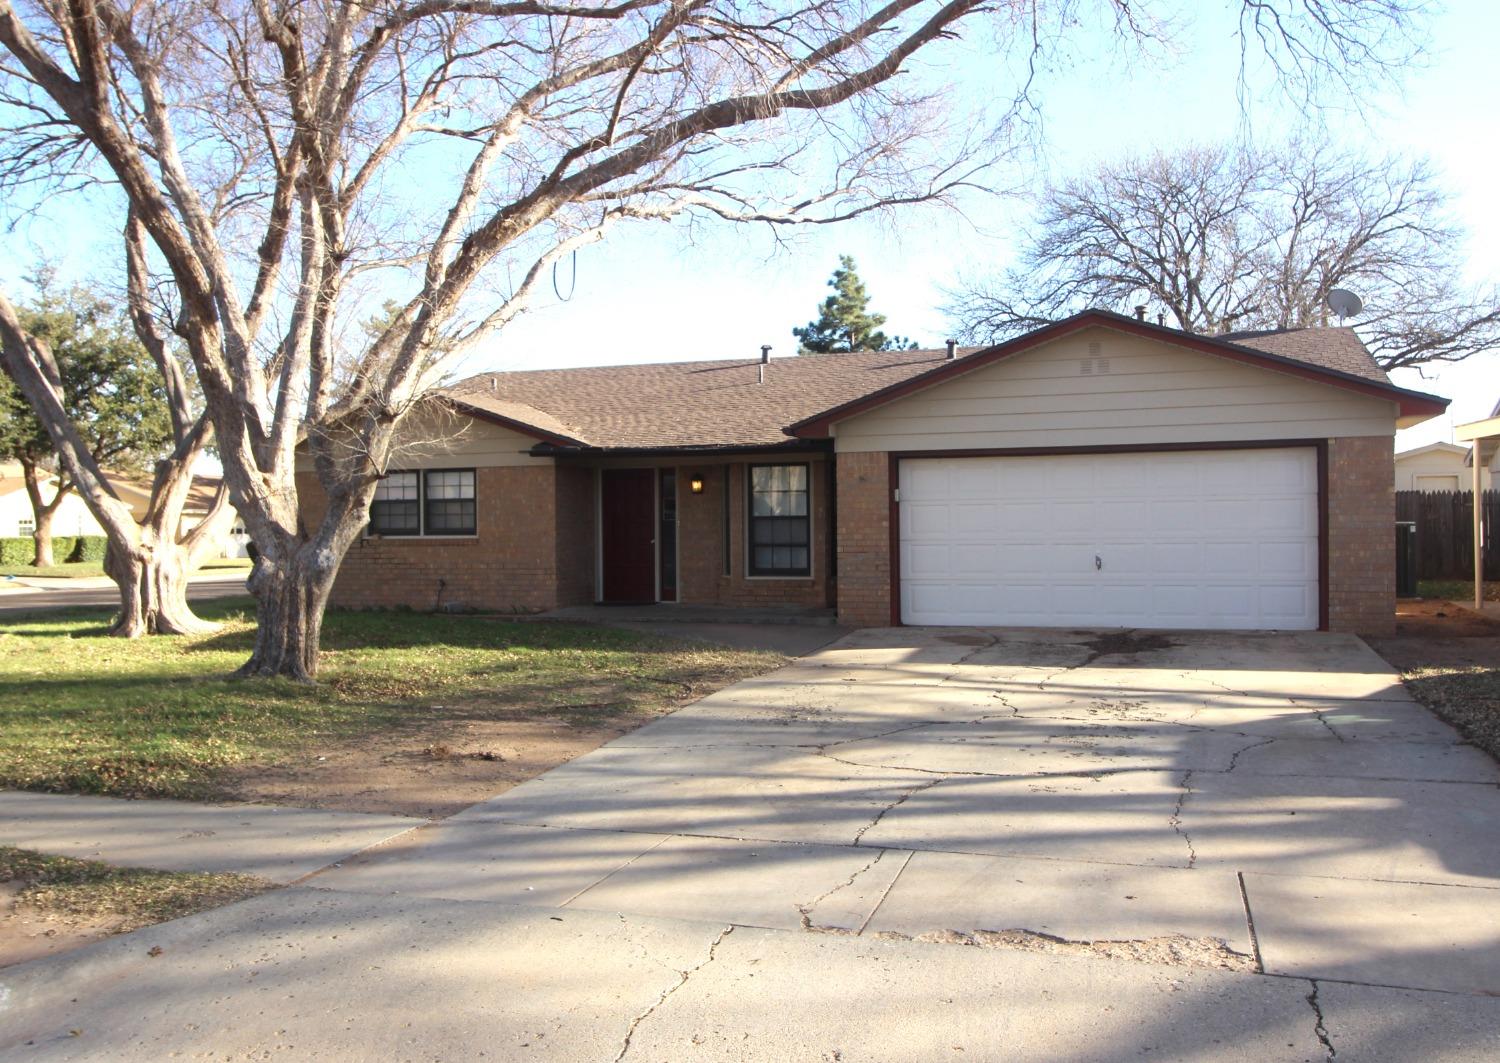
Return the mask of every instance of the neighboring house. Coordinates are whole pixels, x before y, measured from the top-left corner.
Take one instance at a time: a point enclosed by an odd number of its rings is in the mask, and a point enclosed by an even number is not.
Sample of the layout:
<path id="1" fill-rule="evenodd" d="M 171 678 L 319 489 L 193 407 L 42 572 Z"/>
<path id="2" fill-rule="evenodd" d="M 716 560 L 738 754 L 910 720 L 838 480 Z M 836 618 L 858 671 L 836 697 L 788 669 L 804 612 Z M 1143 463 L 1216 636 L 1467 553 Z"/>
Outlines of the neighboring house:
<path id="1" fill-rule="evenodd" d="M 26 489 L 22 467 L 17 463 L 0 463 L 0 537 L 30 537 L 35 531 L 34 513 Z M 53 533 L 60 536 L 102 535 L 102 529 L 79 496 L 74 492 L 64 498 L 53 520 Z M 44 498 L 50 500 L 56 490 L 56 478 L 49 475 L 43 489 Z"/>
<path id="2" fill-rule="evenodd" d="M 456 433 L 407 451 L 378 487 L 368 534 L 348 552 L 332 597 L 343 606 L 536 610 L 587 602 L 672 602 L 836 608 L 841 622 L 862 626 L 894 624 L 1392 630 L 1394 608 L 1393 433 L 1443 412 L 1447 399 L 1394 387 L 1350 329 L 1326 328 L 1207 338 L 1095 310 L 979 350 L 889 352 L 487 374 L 444 391 Z M 304 469 L 299 482 L 310 522 L 324 507 L 314 475 Z M 411 439 L 442 438 L 433 424 L 411 424 Z"/>
<path id="3" fill-rule="evenodd" d="M 1395 490 L 1402 491 L 1446 492 L 1472 490 L 1472 474 L 1470 460 L 1470 448 L 1444 442 L 1437 442 L 1395 454 Z M 1493 467 L 1481 470 L 1481 490 L 1489 490 L 1493 484 Z"/>
<path id="4" fill-rule="evenodd" d="M 19 463 L 0 464 L 0 537 L 32 535 L 35 529 L 34 516 Z M 54 519 L 53 532 L 57 536 L 104 535 L 103 530 L 77 492 L 73 490 L 63 501 Z M 195 477 L 184 508 L 181 527 L 185 531 L 195 527 L 209 514 L 219 482 L 217 478 Z M 121 499 L 129 506 L 138 521 L 145 516 L 150 502 L 151 486 L 149 482 L 105 470 L 105 474 Z M 221 538 L 217 553 L 223 557 L 244 557 L 247 537 L 229 530 Z M 44 490 L 44 497 L 50 499 L 56 491 L 56 477 L 49 477 Z"/>

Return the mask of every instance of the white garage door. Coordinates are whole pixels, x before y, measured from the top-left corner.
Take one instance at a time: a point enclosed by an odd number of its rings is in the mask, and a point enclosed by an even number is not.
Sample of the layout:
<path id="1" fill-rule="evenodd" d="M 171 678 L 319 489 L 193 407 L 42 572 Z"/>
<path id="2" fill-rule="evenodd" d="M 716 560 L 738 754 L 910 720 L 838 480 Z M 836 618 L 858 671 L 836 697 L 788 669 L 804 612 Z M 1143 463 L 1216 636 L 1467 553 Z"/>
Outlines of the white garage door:
<path id="1" fill-rule="evenodd" d="M 1305 448 L 902 460 L 899 473 L 901 617 L 908 624 L 1283 629 L 1315 629 L 1318 624 L 1318 488 L 1315 450 Z"/>

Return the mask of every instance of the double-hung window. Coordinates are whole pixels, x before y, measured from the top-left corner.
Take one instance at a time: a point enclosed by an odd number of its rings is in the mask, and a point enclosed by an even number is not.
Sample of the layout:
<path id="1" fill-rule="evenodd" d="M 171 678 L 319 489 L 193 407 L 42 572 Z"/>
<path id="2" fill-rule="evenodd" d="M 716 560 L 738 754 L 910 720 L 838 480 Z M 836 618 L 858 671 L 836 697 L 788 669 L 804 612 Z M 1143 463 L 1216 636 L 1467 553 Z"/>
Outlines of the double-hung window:
<path id="1" fill-rule="evenodd" d="M 462 470 L 395 471 L 388 473 L 377 486 L 370 510 L 369 534 L 385 536 L 464 536 L 477 534 L 475 471 Z"/>
<path id="2" fill-rule="evenodd" d="M 754 576 L 804 577 L 811 575 L 810 477 L 808 464 L 790 465 L 753 465 L 749 467 L 749 575 Z"/>
<path id="3" fill-rule="evenodd" d="M 421 534 L 418 472 L 389 472 L 377 485 L 370 511 L 369 533 L 384 536 L 412 536 Z"/>
<path id="4" fill-rule="evenodd" d="M 424 535 L 472 535 L 476 533 L 475 470 L 432 470 L 424 473 Z"/>

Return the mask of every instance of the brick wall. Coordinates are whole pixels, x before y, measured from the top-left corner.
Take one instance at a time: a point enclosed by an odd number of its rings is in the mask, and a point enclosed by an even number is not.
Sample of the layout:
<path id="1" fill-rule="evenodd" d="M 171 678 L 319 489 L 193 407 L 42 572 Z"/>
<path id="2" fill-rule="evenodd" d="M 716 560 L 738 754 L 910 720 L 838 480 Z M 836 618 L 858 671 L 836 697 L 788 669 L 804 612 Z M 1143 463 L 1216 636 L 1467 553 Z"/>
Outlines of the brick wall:
<path id="1" fill-rule="evenodd" d="M 1329 630 L 1376 635 L 1393 633 L 1395 621 L 1394 473 L 1392 436 L 1333 438 L 1328 443 L 1328 586 Z"/>
<path id="2" fill-rule="evenodd" d="M 831 534 L 832 492 L 829 461 L 811 461 L 812 507 L 812 576 L 808 578 L 751 578 L 746 573 L 747 462 L 681 466 L 678 471 L 679 598 L 683 603 L 708 603 L 728 605 L 788 605 L 823 608 L 834 604 L 833 557 Z M 729 575 L 724 574 L 724 505 L 726 489 L 729 496 Z M 704 476 L 704 494 L 692 496 L 688 483 L 694 473 Z M 791 463 L 807 460 L 797 455 L 754 462 L 768 464 L 783 461 Z"/>
<path id="3" fill-rule="evenodd" d="M 882 452 L 837 453 L 837 481 L 838 603 L 840 623 L 855 626 L 885 626 L 891 624 L 890 482 L 888 453 Z"/>
<path id="4" fill-rule="evenodd" d="M 561 469 L 551 465 L 476 469 L 477 533 L 474 538 L 387 537 L 355 540 L 342 565 L 330 600 L 334 605 L 357 608 L 408 607 L 426 611 L 445 605 L 497 611 L 538 611 L 592 599 L 593 574 L 592 553 L 593 531 L 592 480 L 587 470 Z M 305 519 L 315 523 L 325 506 L 315 475 L 304 473 L 297 478 Z"/>

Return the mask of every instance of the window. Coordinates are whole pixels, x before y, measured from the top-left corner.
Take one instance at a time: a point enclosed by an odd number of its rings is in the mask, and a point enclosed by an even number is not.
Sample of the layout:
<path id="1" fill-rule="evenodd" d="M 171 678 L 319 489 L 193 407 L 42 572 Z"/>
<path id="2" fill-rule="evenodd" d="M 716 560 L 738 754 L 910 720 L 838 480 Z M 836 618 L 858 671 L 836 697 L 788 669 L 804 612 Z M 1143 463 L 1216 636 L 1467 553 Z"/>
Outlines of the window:
<path id="1" fill-rule="evenodd" d="M 34 519 L 25 518 L 18 521 L 17 528 L 17 535 L 21 537 L 32 536 L 35 531 Z"/>
<path id="2" fill-rule="evenodd" d="M 749 466 L 749 567 L 751 576 L 810 576 L 810 547 L 809 466 L 805 465 Z"/>
<path id="3" fill-rule="evenodd" d="M 369 528 L 370 533 L 385 536 L 419 535 L 421 531 L 420 521 L 418 473 L 414 472 L 390 472 L 378 484 L 371 506 Z"/>
<path id="4" fill-rule="evenodd" d="M 434 470 L 425 473 L 425 535 L 472 535 L 476 533 L 475 475 L 473 470 Z"/>

